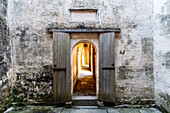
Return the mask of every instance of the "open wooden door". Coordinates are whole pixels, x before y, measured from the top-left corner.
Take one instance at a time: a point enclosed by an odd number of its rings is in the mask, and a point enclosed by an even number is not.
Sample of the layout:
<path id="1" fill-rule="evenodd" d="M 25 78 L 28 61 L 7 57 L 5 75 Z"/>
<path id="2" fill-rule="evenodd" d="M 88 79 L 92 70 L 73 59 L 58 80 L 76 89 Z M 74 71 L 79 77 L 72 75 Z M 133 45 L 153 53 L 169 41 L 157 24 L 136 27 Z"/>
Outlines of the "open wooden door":
<path id="1" fill-rule="evenodd" d="M 54 41 L 53 48 L 54 48 L 53 55 L 53 60 L 54 64 L 53 69 L 53 83 L 54 99 L 54 103 L 63 103 L 71 100 L 71 80 L 70 63 L 70 38 L 69 34 L 65 33 L 55 32 L 53 34 Z"/>
<path id="2" fill-rule="evenodd" d="M 109 32 L 111 33 L 101 33 L 99 39 L 99 100 L 105 102 L 115 102 L 115 76 L 114 59 L 114 32 Z"/>

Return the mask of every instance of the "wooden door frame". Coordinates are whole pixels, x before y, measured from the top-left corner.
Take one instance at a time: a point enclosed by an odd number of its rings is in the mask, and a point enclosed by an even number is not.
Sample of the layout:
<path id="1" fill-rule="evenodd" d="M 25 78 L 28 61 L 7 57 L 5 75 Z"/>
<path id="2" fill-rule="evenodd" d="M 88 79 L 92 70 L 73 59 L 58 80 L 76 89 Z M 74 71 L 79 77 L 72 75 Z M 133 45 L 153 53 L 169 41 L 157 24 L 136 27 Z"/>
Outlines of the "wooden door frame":
<path id="1" fill-rule="evenodd" d="M 58 28 L 52 27 L 47 29 L 49 33 L 53 34 L 55 32 L 59 32 L 71 34 L 69 33 L 102 33 L 111 32 L 120 33 L 120 28 L 89 28 L 91 29 L 87 28 Z M 70 62 L 72 60 L 70 56 Z M 70 64 L 70 70 L 72 66 Z M 70 55 L 71 56 L 72 56 L 71 52 Z M 96 52 L 99 53 L 99 51 Z M 97 61 L 98 63 L 100 62 L 98 61 Z M 71 84 L 70 85 L 72 88 Z M 70 37 L 71 39 L 71 36 Z M 70 92 L 71 94 L 71 91 Z"/>

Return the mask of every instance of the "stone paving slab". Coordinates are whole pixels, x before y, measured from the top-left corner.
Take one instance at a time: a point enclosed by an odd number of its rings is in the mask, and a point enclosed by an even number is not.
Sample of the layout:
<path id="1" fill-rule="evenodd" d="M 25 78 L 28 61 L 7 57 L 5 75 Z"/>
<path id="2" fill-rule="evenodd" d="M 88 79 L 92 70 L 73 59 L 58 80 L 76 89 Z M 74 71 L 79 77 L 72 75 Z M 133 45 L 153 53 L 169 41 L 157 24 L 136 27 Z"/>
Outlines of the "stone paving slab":
<path id="1" fill-rule="evenodd" d="M 158 110 L 159 109 L 153 108 L 113 108 L 107 107 L 103 109 L 101 109 L 96 106 L 73 106 L 72 108 L 68 108 L 60 107 L 56 108 L 51 106 L 27 106 L 22 108 L 24 109 L 23 110 L 19 109 L 21 110 L 11 111 L 7 113 L 163 113 Z"/>
<path id="2" fill-rule="evenodd" d="M 155 108 L 143 108 L 139 110 L 141 113 L 162 113 L 162 112 Z"/>
<path id="3" fill-rule="evenodd" d="M 137 109 L 133 108 L 120 108 L 117 110 L 121 113 L 139 113 L 141 112 Z"/>
<path id="4" fill-rule="evenodd" d="M 116 108 L 118 109 L 112 108 L 107 108 L 108 113 L 162 113 L 162 112 L 155 108 Z"/>
<path id="5" fill-rule="evenodd" d="M 107 112 L 110 113 L 119 113 L 118 109 L 108 108 L 107 107 Z"/>
<path id="6" fill-rule="evenodd" d="M 61 112 L 64 113 L 107 113 L 107 110 L 105 109 L 100 109 L 96 108 L 98 109 L 65 109 Z"/>
<path id="7" fill-rule="evenodd" d="M 63 109 L 63 107 L 58 107 L 60 108 L 54 108 L 51 113 L 61 113 Z"/>
<path id="8" fill-rule="evenodd" d="M 96 82 L 94 78 L 93 79 L 93 75 L 87 75 L 89 76 L 84 76 L 83 78 L 83 75 L 80 79 L 79 77 L 78 80 L 74 89 L 74 96 L 96 96 Z"/>

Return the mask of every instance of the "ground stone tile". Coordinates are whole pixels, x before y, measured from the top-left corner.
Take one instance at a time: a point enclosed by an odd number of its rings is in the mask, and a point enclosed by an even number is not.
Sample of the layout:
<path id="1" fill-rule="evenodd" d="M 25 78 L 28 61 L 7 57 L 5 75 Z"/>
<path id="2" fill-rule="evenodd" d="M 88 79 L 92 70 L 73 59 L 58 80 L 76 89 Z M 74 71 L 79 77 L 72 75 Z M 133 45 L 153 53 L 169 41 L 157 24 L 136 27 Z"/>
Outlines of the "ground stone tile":
<path id="1" fill-rule="evenodd" d="M 140 112 L 141 113 L 162 113 L 162 112 L 155 108 L 143 108 L 139 110 Z"/>
<path id="2" fill-rule="evenodd" d="M 61 112 L 64 113 L 107 113 L 106 109 L 65 109 Z"/>
<path id="3" fill-rule="evenodd" d="M 83 73 L 87 76 L 81 76 L 81 78 L 78 78 L 78 80 L 74 89 L 74 96 L 95 96 L 96 94 L 96 81 L 93 77 L 93 75 L 88 75 L 88 72 L 90 71 L 83 71 Z"/>
<path id="4" fill-rule="evenodd" d="M 118 111 L 121 113 L 140 113 L 138 109 L 132 108 L 118 108 Z"/>
<path id="5" fill-rule="evenodd" d="M 44 113 L 163 113 L 158 110 L 159 109 L 153 108 L 109 108 L 101 109 L 96 106 L 76 106 L 73 108 L 69 108 L 57 107 L 59 108 L 52 107 L 52 110 L 50 111 L 44 111 L 36 109 L 39 111 L 35 112 L 35 108 L 37 108 L 37 106 L 33 106 L 29 107 L 29 109 L 14 111 L 8 112 L 11 113 L 32 113 L 33 108 L 35 113 L 41 113 L 39 112 Z M 49 108 L 47 107 L 41 107 L 44 108 Z"/>
<path id="6" fill-rule="evenodd" d="M 58 107 L 60 108 L 54 108 L 52 111 L 55 113 L 61 113 L 61 112 L 63 109 L 63 107 Z"/>
<path id="7" fill-rule="evenodd" d="M 121 113 L 117 110 L 119 109 L 110 108 L 107 108 L 108 113 Z"/>

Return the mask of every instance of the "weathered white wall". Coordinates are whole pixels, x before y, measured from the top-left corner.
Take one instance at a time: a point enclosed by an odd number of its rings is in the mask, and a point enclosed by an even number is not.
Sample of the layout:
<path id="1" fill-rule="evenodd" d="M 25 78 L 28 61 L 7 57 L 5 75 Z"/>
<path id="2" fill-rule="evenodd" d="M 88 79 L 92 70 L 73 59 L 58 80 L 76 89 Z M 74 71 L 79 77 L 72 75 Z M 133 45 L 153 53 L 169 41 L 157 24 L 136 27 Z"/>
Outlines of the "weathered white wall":
<path id="1" fill-rule="evenodd" d="M 12 81 L 11 77 L 12 73 L 11 65 L 11 50 L 10 39 L 8 29 L 8 18 L 7 14 L 8 2 L 7 0 L 0 0 L 0 108 L 0 112 L 2 112 L 1 110 L 4 110 L 9 107 L 11 100 L 11 96 L 12 84 L 11 80 Z"/>
<path id="2" fill-rule="evenodd" d="M 170 111 L 170 1 L 168 0 L 154 0 L 154 48 L 155 46 L 154 53 L 154 63 L 155 87 L 155 96 L 157 105 L 158 105 L 162 108 L 166 109 L 169 113 Z"/>
<path id="3" fill-rule="evenodd" d="M 152 11 L 153 5 L 152 0 L 9 0 L 9 10 L 10 20 L 9 18 L 10 25 L 13 48 L 12 50 L 13 56 L 14 79 L 16 79 L 16 88 L 23 94 L 25 98 L 32 98 L 37 101 L 50 100 L 51 95 L 52 91 L 52 79 L 53 51 L 52 46 L 53 40 L 47 32 L 47 27 L 70 28 L 75 28 L 83 26 L 87 28 L 98 28 L 117 27 L 121 29 L 121 34 L 117 37 L 119 46 L 116 50 L 118 60 L 116 62 L 116 79 L 117 99 L 128 99 L 132 100 L 141 99 L 154 99 L 153 58 L 153 33 L 152 29 L 153 25 L 152 20 Z M 73 8 L 92 9 L 98 9 L 98 16 L 99 22 L 92 22 L 80 23 L 70 22 L 70 16 L 69 9 L 75 9 Z M 136 101 L 127 101 L 133 103 Z"/>

